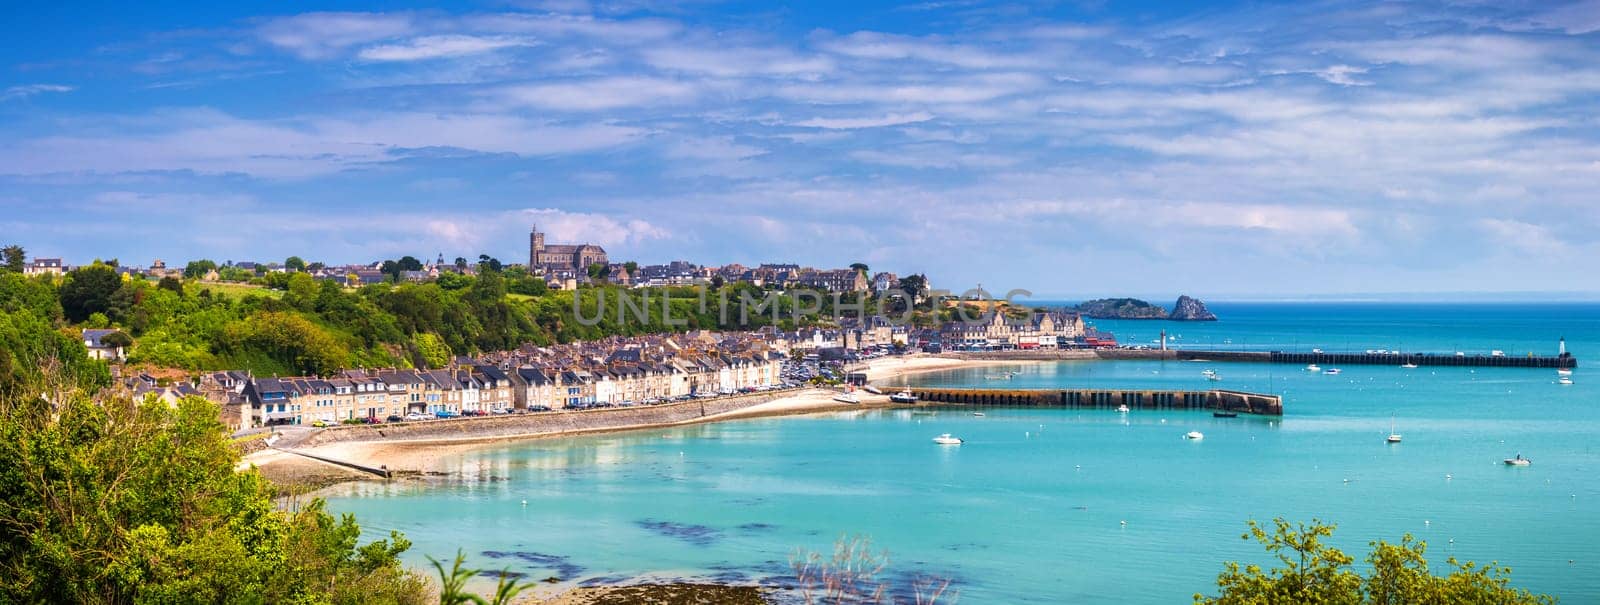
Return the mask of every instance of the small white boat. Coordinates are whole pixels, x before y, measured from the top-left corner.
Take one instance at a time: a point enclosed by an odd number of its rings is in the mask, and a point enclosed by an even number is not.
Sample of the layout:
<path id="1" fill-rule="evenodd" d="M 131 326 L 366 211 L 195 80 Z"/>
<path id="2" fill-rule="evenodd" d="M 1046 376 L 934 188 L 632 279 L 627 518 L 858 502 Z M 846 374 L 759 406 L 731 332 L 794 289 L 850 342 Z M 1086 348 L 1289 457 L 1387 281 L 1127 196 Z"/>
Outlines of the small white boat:
<path id="1" fill-rule="evenodd" d="M 909 389 L 905 389 L 890 396 L 890 400 L 895 403 L 915 403 L 918 399 Z"/>
<path id="2" fill-rule="evenodd" d="M 1558 384 L 1565 385 L 1573 385 L 1573 380 L 1568 376 L 1560 376 L 1558 379 Z"/>
<path id="3" fill-rule="evenodd" d="M 1193 440 L 1200 440 L 1204 438 L 1204 436 L 1201 432 L 1197 431 L 1190 431 L 1184 435 L 1186 439 Z"/>
<path id="4" fill-rule="evenodd" d="M 942 445 L 960 445 L 964 442 L 962 439 L 955 437 L 948 433 L 944 433 L 932 439 L 934 443 Z"/>
<path id="5" fill-rule="evenodd" d="M 1323 375 L 1337 375 L 1342 373 L 1342 370 L 1338 368 L 1330 368 L 1323 371 Z"/>
<path id="6" fill-rule="evenodd" d="M 1415 369 L 1419 367 L 1417 364 L 1411 363 L 1407 363 L 1403 364 L 1399 367 L 1406 369 Z"/>
<path id="7" fill-rule="evenodd" d="M 859 404 L 860 402 L 859 398 L 852 393 L 842 393 L 833 397 L 833 400 L 838 402 L 852 404 Z"/>
<path id="8" fill-rule="evenodd" d="M 1305 370 L 1309 372 L 1318 372 L 1323 371 L 1321 367 L 1314 363 L 1306 366 Z"/>
<path id="9" fill-rule="evenodd" d="M 1204 375 L 1208 376 L 1215 375 L 1216 371 L 1212 369 L 1206 369 L 1201 372 Z"/>
<path id="10" fill-rule="evenodd" d="M 1126 413 L 1130 412 L 1129 407 L 1125 404 L 1118 406 L 1116 411 L 1120 413 Z"/>
<path id="11" fill-rule="evenodd" d="M 1504 464 L 1510 466 L 1528 466 L 1531 464 L 1531 460 L 1523 457 L 1519 453 L 1513 458 L 1504 459 Z"/>
<path id="12" fill-rule="evenodd" d="M 1395 431 L 1395 420 L 1393 415 L 1391 418 L 1391 433 L 1387 436 L 1386 441 L 1388 443 L 1398 443 L 1402 442 L 1402 436 Z"/>
<path id="13" fill-rule="evenodd" d="M 1573 370 L 1569 368 L 1561 368 L 1556 371 L 1559 376 L 1569 376 L 1573 374 Z"/>
<path id="14" fill-rule="evenodd" d="M 983 417 L 986 415 L 982 412 L 974 412 L 973 415 L 975 417 Z"/>
<path id="15" fill-rule="evenodd" d="M 1313 348 L 1311 352 L 1314 354 L 1322 354 L 1323 350 L 1319 348 Z"/>
<path id="16" fill-rule="evenodd" d="M 1207 380 L 1214 382 L 1222 381 L 1222 378 L 1220 374 L 1213 373 L 1207 376 Z"/>
<path id="17" fill-rule="evenodd" d="M 881 390 L 874 386 L 869 385 L 862 387 L 862 390 L 872 394 L 879 395 L 884 394 Z"/>

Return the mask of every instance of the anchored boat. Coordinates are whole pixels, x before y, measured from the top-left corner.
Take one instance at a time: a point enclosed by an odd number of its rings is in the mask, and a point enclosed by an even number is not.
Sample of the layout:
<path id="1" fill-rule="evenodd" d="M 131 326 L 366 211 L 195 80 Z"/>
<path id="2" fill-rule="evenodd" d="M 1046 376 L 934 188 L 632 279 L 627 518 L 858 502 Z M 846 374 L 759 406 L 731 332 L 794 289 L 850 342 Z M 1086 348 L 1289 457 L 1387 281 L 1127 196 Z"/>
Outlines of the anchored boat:
<path id="1" fill-rule="evenodd" d="M 901 391 L 890 395 L 890 400 L 895 403 L 914 403 L 917 401 L 917 397 L 912 393 L 910 389 L 905 389 Z"/>
<path id="2" fill-rule="evenodd" d="M 1528 466 L 1531 464 L 1531 460 L 1523 457 L 1520 453 L 1513 458 L 1508 458 L 1503 461 L 1505 465 L 1512 466 Z"/>
<path id="3" fill-rule="evenodd" d="M 960 445 L 964 442 L 962 439 L 955 437 L 948 433 L 944 433 L 932 439 L 934 443 L 942 445 Z"/>

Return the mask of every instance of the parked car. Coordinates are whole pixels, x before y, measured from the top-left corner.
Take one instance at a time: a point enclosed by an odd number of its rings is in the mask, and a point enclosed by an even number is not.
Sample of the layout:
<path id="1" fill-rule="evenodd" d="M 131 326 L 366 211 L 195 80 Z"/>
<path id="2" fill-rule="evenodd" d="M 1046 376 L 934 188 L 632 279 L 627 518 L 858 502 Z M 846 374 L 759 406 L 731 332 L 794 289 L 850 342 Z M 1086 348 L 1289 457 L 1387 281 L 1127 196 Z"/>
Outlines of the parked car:
<path id="1" fill-rule="evenodd" d="M 313 428 L 314 427 L 320 428 L 332 426 L 332 423 L 325 420 L 318 419 L 312 423 Z"/>
<path id="2" fill-rule="evenodd" d="M 416 412 L 412 412 L 405 415 L 405 420 L 410 421 L 417 421 L 426 420 L 430 418 L 430 416 L 420 413 Z"/>
<path id="3" fill-rule="evenodd" d="M 491 411 L 492 414 L 501 415 L 510 413 L 510 410 L 506 408 L 496 408 Z"/>
<path id="4" fill-rule="evenodd" d="M 434 413 L 435 417 L 442 419 L 455 418 L 460 416 L 460 413 L 448 410 L 441 410 Z"/>
<path id="5" fill-rule="evenodd" d="M 390 415 L 384 420 L 391 423 L 402 422 L 406 420 L 405 418 L 399 415 Z"/>

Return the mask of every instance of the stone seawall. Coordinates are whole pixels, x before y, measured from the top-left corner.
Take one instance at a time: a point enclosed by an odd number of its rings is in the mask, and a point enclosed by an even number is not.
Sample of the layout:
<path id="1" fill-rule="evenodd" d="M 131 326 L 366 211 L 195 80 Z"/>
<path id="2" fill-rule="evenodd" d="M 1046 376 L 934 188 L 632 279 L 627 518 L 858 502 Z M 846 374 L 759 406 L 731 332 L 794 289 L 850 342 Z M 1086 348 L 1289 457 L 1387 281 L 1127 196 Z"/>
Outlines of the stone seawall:
<path id="1" fill-rule="evenodd" d="M 696 400 L 651 406 L 544 412 L 498 416 L 459 418 L 373 425 L 344 425 L 322 429 L 298 443 L 296 447 L 312 447 L 339 442 L 405 440 L 488 440 L 545 434 L 619 430 L 692 422 L 708 416 L 741 410 L 804 391 L 797 389 L 739 396 Z"/>

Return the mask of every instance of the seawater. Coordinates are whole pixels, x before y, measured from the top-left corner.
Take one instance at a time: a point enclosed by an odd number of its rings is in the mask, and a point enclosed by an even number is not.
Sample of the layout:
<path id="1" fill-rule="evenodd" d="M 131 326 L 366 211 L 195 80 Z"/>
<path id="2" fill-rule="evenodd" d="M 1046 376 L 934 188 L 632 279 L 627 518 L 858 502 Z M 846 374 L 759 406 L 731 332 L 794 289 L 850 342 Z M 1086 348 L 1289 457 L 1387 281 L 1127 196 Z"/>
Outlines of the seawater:
<path id="1" fill-rule="evenodd" d="M 1249 519 L 1337 522 L 1334 543 L 1359 559 L 1373 539 L 1396 541 L 1407 532 L 1425 540 L 1436 571 L 1451 557 L 1510 566 L 1515 584 L 1575 603 L 1600 602 L 1600 478 L 1599 373 L 1580 366 L 1571 386 L 1557 385 L 1553 370 L 1350 366 L 1334 377 L 1284 365 L 1177 362 L 1065 362 L 930 373 L 905 378 L 909 384 L 1027 388 L 1098 387 L 1267 390 L 1285 395 L 1285 417 L 1218 419 L 1205 412 L 1021 409 L 910 411 L 873 411 L 766 419 L 531 442 L 472 451 L 447 460 L 449 475 L 424 484 L 348 485 L 329 497 L 332 510 L 356 513 L 370 539 L 400 529 L 415 543 L 409 560 L 421 568 L 424 554 L 444 559 L 463 549 L 472 564 L 583 584 L 650 578 L 759 582 L 789 578 L 789 555 L 797 548 L 827 551 L 840 534 L 867 535 L 890 555 L 896 580 L 927 575 L 953 579 L 963 603 L 1176 602 L 1213 589 L 1224 561 L 1273 562 L 1256 544 L 1240 539 Z M 1182 338 L 1337 349 L 1480 350 L 1551 353 L 1562 335 L 1576 355 L 1600 351 L 1600 305 L 1212 305 L 1224 320 L 1215 324 L 1109 322 L 1121 337 L 1166 329 Z M 936 446 L 929 439 L 946 431 L 967 439 L 963 446 Z M 1518 453 L 1535 460 L 1530 467 L 1508 468 L 1500 460 Z M 1405 442 L 1385 445 L 1392 421 Z M 1206 382 L 1201 369 L 1222 373 L 1222 383 Z M 1181 437 L 1191 429 L 1206 434 L 1199 442 Z"/>

